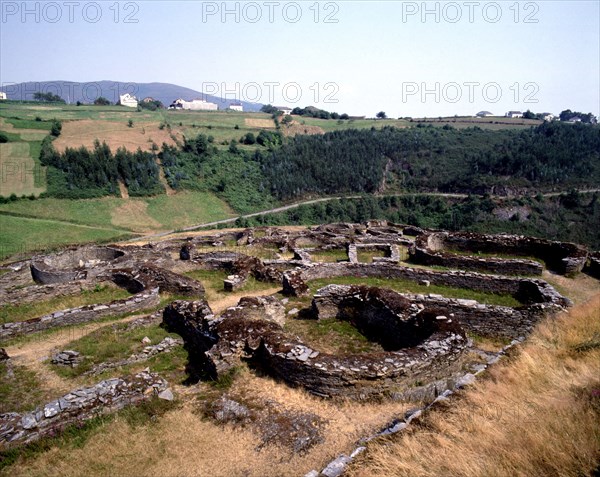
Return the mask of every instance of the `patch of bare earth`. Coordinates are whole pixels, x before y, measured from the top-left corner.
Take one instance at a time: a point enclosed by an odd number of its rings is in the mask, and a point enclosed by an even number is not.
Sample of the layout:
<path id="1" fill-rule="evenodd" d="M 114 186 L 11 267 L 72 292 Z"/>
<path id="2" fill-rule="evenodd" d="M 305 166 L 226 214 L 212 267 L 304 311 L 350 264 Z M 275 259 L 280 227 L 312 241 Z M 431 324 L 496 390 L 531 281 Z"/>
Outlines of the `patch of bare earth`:
<path id="1" fill-rule="evenodd" d="M 263 119 L 249 118 L 245 118 L 244 121 L 246 126 L 250 127 L 251 128 L 273 128 L 274 130 L 275 126 L 274 121 L 271 119 Z"/>
<path id="2" fill-rule="evenodd" d="M 295 121 L 288 125 L 287 125 L 281 129 L 284 135 L 291 137 L 297 135 L 309 135 L 324 134 L 324 130 L 319 126 L 305 125 L 300 124 Z"/>
<path id="3" fill-rule="evenodd" d="M 63 121 L 61 135 L 52 143 L 58 152 L 64 152 L 66 147 L 77 148 L 81 146 L 91 149 L 96 139 L 107 143 L 113 152 L 122 146 L 131 151 L 136 151 L 139 147 L 144 151 L 151 151 L 153 143 L 160 147 L 164 143 L 171 145 L 176 145 L 170 133 L 166 128 L 159 129 L 159 122 L 134 122 L 132 128 L 124 121 L 118 122 L 114 121 L 92 120 Z M 178 135 L 174 130 L 173 134 Z"/>
<path id="4" fill-rule="evenodd" d="M 121 198 L 125 199 L 129 199 L 129 195 L 128 190 L 126 186 L 123 182 L 124 181 L 119 180 L 119 182 L 118 182 Z"/>

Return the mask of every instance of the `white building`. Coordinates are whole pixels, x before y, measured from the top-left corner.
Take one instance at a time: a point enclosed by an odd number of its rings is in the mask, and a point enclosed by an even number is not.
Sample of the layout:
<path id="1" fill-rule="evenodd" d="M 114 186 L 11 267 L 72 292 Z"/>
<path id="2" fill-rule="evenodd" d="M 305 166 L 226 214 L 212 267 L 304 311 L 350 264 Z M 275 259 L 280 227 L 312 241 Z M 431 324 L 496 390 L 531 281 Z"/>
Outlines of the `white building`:
<path id="1" fill-rule="evenodd" d="M 521 118 L 523 117 L 523 113 L 520 111 L 508 111 L 505 116 L 509 118 Z"/>
<path id="2" fill-rule="evenodd" d="M 173 109 L 196 110 L 218 110 L 218 105 L 201 99 L 195 99 L 191 101 L 187 101 L 183 99 L 179 98 L 173 102 L 169 107 Z"/>
<path id="3" fill-rule="evenodd" d="M 292 109 L 287 107 L 283 107 L 275 106 L 275 107 L 277 110 L 282 112 L 284 116 L 286 115 L 290 115 L 292 111 Z"/>
<path id="4" fill-rule="evenodd" d="M 5 92 L 0 92 L 0 100 L 6 100 L 7 98 L 7 96 Z"/>
<path id="5" fill-rule="evenodd" d="M 476 117 L 490 117 L 494 114 L 488 111 L 481 111 L 476 114 Z"/>
<path id="6" fill-rule="evenodd" d="M 572 123 L 577 123 L 582 122 L 582 119 L 580 117 L 576 116 L 568 120 L 567 122 Z"/>
<path id="7" fill-rule="evenodd" d="M 127 93 L 124 94 L 119 96 L 120 100 L 119 98 L 120 105 L 128 107 L 137 108 L 138 105 L 138 101 L 136 97 Z"/>
<path id="8" fill-rule="evenodd" d="M 232 110 L 233 111 L 243 112 L 243 105 L 240 103 L 233 103 L 229 105 L 228 109 Z"/>
<path id="9" fill-rule="evenodd" d="M 549 122 L 554 120 L 555 118 L 555 116 L 551 113 L 542 113 L 541 115 L 541 119 L 545 121 L 549 121 Z"/>

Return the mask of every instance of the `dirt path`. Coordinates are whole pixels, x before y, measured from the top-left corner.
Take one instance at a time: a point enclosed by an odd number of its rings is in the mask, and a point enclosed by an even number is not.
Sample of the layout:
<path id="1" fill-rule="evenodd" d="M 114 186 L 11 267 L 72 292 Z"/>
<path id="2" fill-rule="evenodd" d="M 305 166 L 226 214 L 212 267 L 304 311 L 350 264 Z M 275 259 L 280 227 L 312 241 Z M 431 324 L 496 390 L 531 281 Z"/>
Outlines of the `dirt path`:
<path id="1" fill-rule="evenodd" d="M 127 188 L 123 181 L 119 180 L 118 183 L 121 196 L 121 198 L 125 199 L 129 199 L 128 189 Z"/>
<path id="2" fill-rule="evenodd" d="M 342 196 L 326 197 L 317 199 L 302 201 L 291 204 L 262 211 L 248 214 L 237 217 L 195 225 L 180 229 L 183 232 L 188 232 L 203 228 L 214 227 L 219 225 L 233 223 L 240 218 L 251 218 L 290 210 L 305 205 L 309 205 L 343 199 L 347 200 L 351 200 L 363 198 L 363 195 L 352 195 L 350 196 Z M 455 193 L 410 193 L 380 194 L 375 197 L 399 197 L 416 195 L 423 196 L 439 197 L 463 199 L 469 197 L 469 194 Z M 173 234 L 176 231 L 167 231 L 159 233 L 148 235 L 143 239 L 150 240 L 160 238 Z M 554 192 L 541 194 L 542 196 L 547 197 L 557 196 L 568 191 Z M 581 193 L 591 193 L 600 192 L 600 189 L 587 189 L 578 191 Z M 501 196 L 489 196 L 492 198 L 506 198 Z M 139 238 L 128 240 L 138 242 Z"/>
<path id="3" fill-rule="evenodd" d="M 61 329 L 48 336 L 43 336 L 24 343 L 7 347 L 6 351 L 14 362 L 27 368 L 35 373 L 45 391 L 55 395 L 59 395 L 67 392 L 73 388 L 74 383 L 49 370 L 44 363 L 49 358 L 53 351 L 61 349 L 70 342 L 83 337 L 103 327 L 109 326 L 115 323 L 126 323 L 146 315 L 136 314 L 125 318 L 97 323 L 92 323 L 79 327 Z M 241 297 L 248 296 L 269 295 L 280 291 L 282 287 L 278 286 L 264 290 L 252 292 L 241 292 L 229 295 L 219 300 L 214 300 L 209 303 L 214 313 L 220 313 L 226 309 L 236 305 Z"/>
<path id="4" fill-rule="evenodd" d="M 156 163 L 159 169 L 159 180 L 165 189 L 167 196 L 171 196 L 176 194 L 176 191 L 172 188 L 171 187 L 166 179 L 166 177 L 160 159 L 156 158 Z"/>
<path id="5" fill-rule="evenodd" d="M 230 307 L 236 306 L 240 298 L 248 296 L 254 296 L 271 295 L 281 291 L 281 286 L 278 286 L 267 289 L 258 291 L 250 292 L 240 292 L 229 295 L 221 299 L 217 300 L 209 300 L 209 304 L 212 310 L 215 314 L 220 313 Z"/>

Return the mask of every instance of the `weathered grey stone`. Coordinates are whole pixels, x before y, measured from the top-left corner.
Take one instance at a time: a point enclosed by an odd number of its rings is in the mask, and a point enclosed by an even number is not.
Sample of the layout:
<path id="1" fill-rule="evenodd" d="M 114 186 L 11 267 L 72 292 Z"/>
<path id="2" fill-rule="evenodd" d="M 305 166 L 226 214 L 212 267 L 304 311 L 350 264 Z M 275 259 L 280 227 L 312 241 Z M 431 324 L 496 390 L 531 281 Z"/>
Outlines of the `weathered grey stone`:
<path id="1" fill-rule="evenodd" d="M 44 416 L 47 418 L 52 417 L 59 413 L 60 411 L 60 406 L 58 402 L 59 401 L 54 401 L 50 403 L 49 403 L 44 406 Z"/>
<path id="2" fill-rule="evenodd" d="M 476 379 L 474 375 L 471 373 L 466 373 L 457 383 L 457 387 L 461 388 L 470 385 L 474 383 Z"/>
<path id="3" fill-rule="evenodd" d="M 174 396 L 172 390 L 169 388 L 168 388 L 158 393 L 158 398 L 169 401 L 173 401 L 174 400 Z"/>
<path id="4" fill-rule="evenodd" d="M 28 430 L 37 427 L 37 422 L 35 416 L 36 415 L 29 413 L 31 414 L 26 414 L 22 417 L 21 421 L 21 425 L 24 429 Z"/>
<path id="5" fill-rule="evenodd" d="M 352 458 L 344 454 L 343 454 L 331 462 L 321 471 L 321 475 L 328 477 L 338 477 L 342 475 L 347 465 L 351 462 Z"/>

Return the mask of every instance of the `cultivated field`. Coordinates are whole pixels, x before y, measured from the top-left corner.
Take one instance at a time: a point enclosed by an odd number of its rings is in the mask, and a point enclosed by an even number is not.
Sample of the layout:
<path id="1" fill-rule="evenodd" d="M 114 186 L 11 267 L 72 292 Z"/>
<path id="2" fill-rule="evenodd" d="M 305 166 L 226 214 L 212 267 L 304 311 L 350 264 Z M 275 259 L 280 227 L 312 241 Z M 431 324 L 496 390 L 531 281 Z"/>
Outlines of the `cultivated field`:
<path id="1" fill-rule="evenodd" d="M 17 196 L 28 195 L 38 195 L 45 190 L 45 170 L 40 166 L 39 159 L 41 140 L 47 135 L 50 128 L 49 123 L 36 121 L 10 119 L 0 118 L 0 130 L 7 135 L 9 142 L 0 145 L 0 196 L 7 197 L 13 194 Z"/>
<path id="2" fill-rule="evenodd" d="M 83 146 L 92 150 L 95 141 L 99 140 L 106 143 L 114 153 L 120 146 L 133 151 L 139 148 L 146 151 L 150 151 L 153 145 L 160 146 L 164 143 L 172 146 L 176 144 L 175 138 L 180 141 L 183 139 L 180 133 L 176 131 L 170 132 L 165 128 L 159 129 L 160 123 L 153 122 L 133 123 L 133 127 L 129 127 L 127 122 L 122 122 L 102 120 L 81 120 L 64 122 L 60 136 L 52 143 L 58 152 L 63 152 L 67 147 L 76 148 Z"/>

